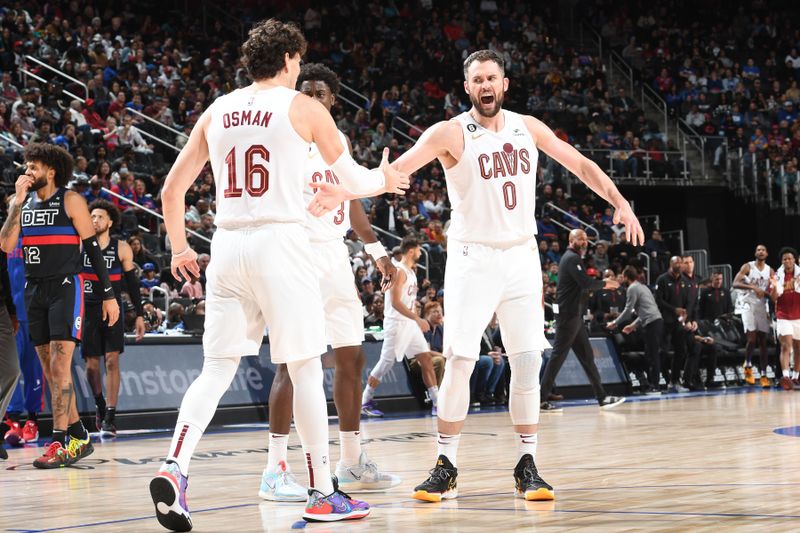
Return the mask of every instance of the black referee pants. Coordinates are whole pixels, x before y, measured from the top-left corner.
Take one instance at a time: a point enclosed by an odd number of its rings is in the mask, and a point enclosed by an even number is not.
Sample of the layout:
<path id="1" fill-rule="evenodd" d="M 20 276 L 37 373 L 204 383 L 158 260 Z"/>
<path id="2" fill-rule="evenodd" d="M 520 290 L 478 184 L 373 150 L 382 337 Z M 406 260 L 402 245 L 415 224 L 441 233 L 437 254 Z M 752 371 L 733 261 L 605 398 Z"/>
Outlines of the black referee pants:
<path id="1" fill-rule="evenodd" d="M 546 401 L 554 386 L 556 377 L 568 355 L 570 348 L 574 351 L 590 382 L 598 402 L 606 396 L 597 367 L 594 361 L 594 356 L 587 331 L 580 316 L 566 318 L 559 314 L 556 320 L 556 333 L 553 348 L 548 362 L 546 366 L 541 388 L 541 395 L 542 401 Z"/>

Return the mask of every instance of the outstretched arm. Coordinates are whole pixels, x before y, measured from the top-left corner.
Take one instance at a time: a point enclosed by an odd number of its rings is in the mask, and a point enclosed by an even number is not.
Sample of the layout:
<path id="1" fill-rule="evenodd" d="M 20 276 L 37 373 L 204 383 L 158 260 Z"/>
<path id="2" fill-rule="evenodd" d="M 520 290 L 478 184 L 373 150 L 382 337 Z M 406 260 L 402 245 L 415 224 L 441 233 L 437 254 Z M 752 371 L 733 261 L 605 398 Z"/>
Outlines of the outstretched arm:
<path id="1" fill-rule="evenodd" d="M 463 151 L 463 135 L 460 125 L 454 121 L 442 121 L 425 130 L 415 145 L 396 160 L 391 166 L 402 172 L 410 175 L 434 160 L 438 158 L 444 160 L 450 160 L 454 163 L 460 158 Z"/>
<path id="2" fill-rule="evenodd" d="M 534 139 L 538 148 L 561 164 L 574 174 L 592 190 L 607 201 L 615 208 L 614 223 L 622 222 L 625 226 L 627 239 L 635 246 L 644 244 L 644 235 L 643 230 L 629 203 L 621 194 L 614 183 L 600 168 L 597 164 L 584 156 L 571 145 L 558 138 L 550 128 L 540 121 L 530 116 L 524 116 L 525 123 Z"/>

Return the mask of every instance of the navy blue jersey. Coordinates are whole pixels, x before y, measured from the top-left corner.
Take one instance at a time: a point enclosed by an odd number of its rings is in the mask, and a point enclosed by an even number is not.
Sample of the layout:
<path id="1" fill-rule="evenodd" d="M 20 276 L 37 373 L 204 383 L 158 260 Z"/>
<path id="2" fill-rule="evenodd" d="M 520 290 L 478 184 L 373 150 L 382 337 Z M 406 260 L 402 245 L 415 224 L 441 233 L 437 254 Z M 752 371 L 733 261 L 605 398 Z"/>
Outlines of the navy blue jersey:
<path id="1" fill-rule="evenodd" d="M 81 249 L 81 240 L 65 208 L 65 199 L 66 189 L 60 187 L 50 198 L 40 201 L 35 192 L 29 194 L 21 210 L 21 231 L 25 265 L 25 276 L 29 279 L 49 279 L 76 275 L 82 270 Z"/>

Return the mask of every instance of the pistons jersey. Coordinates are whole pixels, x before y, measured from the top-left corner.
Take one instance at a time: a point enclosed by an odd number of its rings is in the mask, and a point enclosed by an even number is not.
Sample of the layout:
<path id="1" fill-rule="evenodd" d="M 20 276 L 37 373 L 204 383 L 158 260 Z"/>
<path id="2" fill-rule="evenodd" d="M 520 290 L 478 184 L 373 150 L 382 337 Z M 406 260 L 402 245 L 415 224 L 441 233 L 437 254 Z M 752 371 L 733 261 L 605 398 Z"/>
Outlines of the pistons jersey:
<path id="1" fill-rule="evenodd" d="M 392 261 L 398 270 L 402 270 L 406 274 L 406 278 L 400 290 L 401 297 L 401 301 L 408 309 L 413 311 L 413 307 L 418 291 L 418 287 L 416 274 L 402 262 L 398 262 Z M 385 309 L 384 313 L 385 317 L 384 326 L 388 323 L 395 322 L 411 322 L 411 320 L 398 312 L 392 304 L 393 300 L 392 291 L 388 290 L 385 296 Z"/>
<path id="2" fill-rule="evenodd" d="M 536 232 L 535 211 L 535 187 L 538 157 L 538 151 L 521 115 L 503 109 L 504 128 L 497 132 L 486 129 L 476 122 L 467 111 L 454 118 L 461 126 L 464 140 L 464 154 L 453 167 L 445 170 L 448 192 L 452 207 L 451 223 L 447 237 L 463 242 L 470 242 L 491 245 L 505 245 L 518 244 L 533 238 Z"/>
<path id="3" fill-rule="evenodd" d="M 339 207 L 319 217 L 308 214 L 306 218 L 306 227 L 311 242 L 341 241 L 350 225 L 349 211 L 350 207 L 349 200 L 341 203 Z M 332 184 L 339 184 L 338 178 L 324 161 L 315 143 L 312 143 L 305 160 L 306 168 L 306 185 L 304 189 L 304 203 L 308 206 L 316 192 L 311 188 L 310 183 L 326 182 Z M 338 131 L 343 146 L 347 149 L 347 140 L 344 134 Z"/>
<path id="4" fill-rule="evenodd" d="M 207 133 L 210 160 L 217 191 L 215 225 L 230 230 L 274 223 L 305 223 L 306 213 L 303 192 L 306 180 L 305 164 L 299 164 L 307 159 L 310 145 L 297 133 L 289 120 L 289 108 L 298 92 L 284 87 L 275 87 L 257 91 L 250 86 L 218 98 L 208 110 L 211 115 Z"/>
<path id="5" fill-rule="evenodd" d="M 41 201 L 35 192 L 29 193 L 21 210 L 21 233 L 25 267 L 25 278 L 30 279 L 51 279 L 75 275 L 81 271 L 81 240 L 64 206 L 66 188 L 60 188 L 49 198 Z"/>
<path id="6" fill-rule="evenodd" d="M 118 253 L 119 239 L 112 239 L 106 248 L 102 250 L 102 255 L 113 289 L 115 295 L 118 299 L 121 297 L 122 285 L 122 265 Z M 104 291 L 97 274 L 92 266 L 88 257 L 84 252 L 83 257 L 83 267 L 81 275 L 84 287 L 84 297 L 86 302 L 101 302 L 104 298 Z"/>

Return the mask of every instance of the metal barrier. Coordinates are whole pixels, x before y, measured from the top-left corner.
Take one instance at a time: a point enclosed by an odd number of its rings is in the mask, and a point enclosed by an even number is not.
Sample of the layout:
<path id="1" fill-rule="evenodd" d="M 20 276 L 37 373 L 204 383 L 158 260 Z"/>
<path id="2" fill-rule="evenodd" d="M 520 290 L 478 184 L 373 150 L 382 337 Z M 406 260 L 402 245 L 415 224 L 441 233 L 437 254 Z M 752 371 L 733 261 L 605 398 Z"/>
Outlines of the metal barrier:
<path id="1" fill-rule="evenodd" d="M 671 255 L 683 255 L 685 246 L 684 241 L 684 234 L 683 230 L 670 230 L 668 231 L 661 231 L 661 235 L 665 239 L 673 235 L 677 236 L 677 241 L 679 245 L 679 250 L 677 254 L 673 250 Z"/>
<path id="2" fill-rule="evenodd" d="M 64 78 L 76 84 L 80 85 L 83 89 L 85 93 L 85 97 L 82 101 L 89 98 L 89 93 L 88 86 L 84 83 L 60 70 L 55 68 L 40 60 L 30 55 L 26 55 L 25 58 L 26 60 L 31 61 Z"/>
<path id="3" fill-rule="evenodd" d="M 643 227 L 645 227 L 646 221 L 653 220 L 653 229 L 660 229 L 660 215 L 655 215 L 647 215 L 637 216 L 638 220 L 639 220 Z"/>
<path id="4" fill-rule="evenodd" d="M 639 180 L 677 180 L 672 184 L 682 184 L 691 180 L 691 176 L 688 164 L 687 153 L 679 151 L 653 151 L 641 149 L 642 157 L 633 157 L 633 150 L 627 149 L 594 149 L 578 148 L 579 152 L 596 163 L 613 179 L 617 181 L 628 179 Z M 664 159 L 654 159 L 650 154 L 657 154 Z M 661 184 L 666 184 L 662 181 L 657 182 Z"/>
<path id="5" fill-rule="evenodd" d="M 169 291 L 164 289 L 157 285 L 156 285 L 152 287 L 151 286 L 149 296 L 149 300 L 152 304 L 154 301 L 154 292 L 158 292 L 164 295 L 165 301 L 164 314 L 168 313 L 170 302 L 170 298 Z M 165 315 L 164 319 L 165 323 L 167 318 Z"/>
<path id="6" fill-rule="evenodd" d="M 681 255 L 689 255 L 694 259 L 695 267 L 695 274 L 698 278 L 703 279 L 707 278 L 709 274 L 708 254 L 706 250 L 700 249 L 695 250 L 687 250 Z"/>
<path id="7" fill-rule="evenodd" d="M 342 98 L 342 92 L 346 90 L 351 99 L 352 98 L 364 101 L 364 105 L 360 105 L 349 100 L 345 100 L 358 109 L 362 109 L 368 111 L 371 106 L 370 100 L 367 96 L 363 94 L 346 84 L 340 82 L 340 92 L 337 98 Z"/>
<path id="8" fill-rule="evenodd" d="M 714 273 L 719 272 L 723 273 L 723 287 L 731 288 L 733 280 L 733 270 L 732 265 L 728 264 L 716 264 L 708 266 L 709 270 L 709 276 Z"/>
<path id="9" fill-rule="evenodd" d="M 544 203 L 544 207 L 548 207 L 555 211 L 571 217 L 575 219 L 583 227 L 588 234 L 589 231 L 593 232 L 596 240 L 600 239 L 599 238 L 599 231 L 593 226 L 581 220 L 573 215 L 573 214 L 563 210 L 551 202 Z M 565 226 L 562 226 L 569 231 L 569 230 L 573 229 Z"/>
<path id="10" fill-rule="evenodd" d="M 402 242 L 402 238 L 400 236 L 383 229 L 374 225 L 371 225 L 372 229 L 376 232 L 386 236 L 395 240 L 398 242 Z M 420 247 L 421 252 L 424 257 L 425 265 L 418 264 L 418 266 L 424 270 L 429 274 L 430 270 L 430 256 L 428 251 L 424 247 Z"/>

